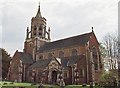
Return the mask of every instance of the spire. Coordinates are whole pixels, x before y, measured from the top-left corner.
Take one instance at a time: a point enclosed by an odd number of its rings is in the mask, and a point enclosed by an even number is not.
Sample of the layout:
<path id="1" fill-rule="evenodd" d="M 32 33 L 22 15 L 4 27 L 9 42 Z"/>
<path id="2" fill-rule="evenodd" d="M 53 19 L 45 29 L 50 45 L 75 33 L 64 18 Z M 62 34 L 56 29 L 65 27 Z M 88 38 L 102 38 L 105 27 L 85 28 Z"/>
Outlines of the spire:
<path id="1" fill-rule="evenodd" d="M 42 17 L 40 9 L 40 1 L 39 3 L 38 10 L 36 16 L 37 17 Z"/>

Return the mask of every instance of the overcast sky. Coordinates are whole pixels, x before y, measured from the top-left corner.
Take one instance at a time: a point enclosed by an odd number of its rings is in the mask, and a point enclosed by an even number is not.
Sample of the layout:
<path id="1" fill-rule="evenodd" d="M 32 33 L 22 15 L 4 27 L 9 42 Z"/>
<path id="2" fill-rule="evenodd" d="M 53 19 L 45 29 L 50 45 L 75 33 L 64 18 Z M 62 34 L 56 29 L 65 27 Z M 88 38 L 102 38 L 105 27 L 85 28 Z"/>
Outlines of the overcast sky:
<path id="1" fill-rule="evenodd" d="M 1 18 L 0 25 L 0 29 L 1 29 L 0 33 L 0 37 L 2 37 L 0 41 L 0 46 L 6 49 L 11 55 L 12 56 L 17 49 L 21 52 L 24 46 L 24 42 L 26 33 L 26 28 L 29 27 L 30 27 L 31 19 L 33 17 L 36 15 L 38 8 L 39 1 L 40 1 L 41 9 L 42 16 L 46 18 L 47 20 L 47 27 L 51 27 L 51 37 L 52 41 L 55 40 L 66 38 L 72 36 L 78 35 L 92 31 L 91 28 L 93 25 L 95 34 L 99 41 L 101 41 L 103 36 L 108 33 L 112 33 L 117 31 L 118 29 L 118 0 L 37 0 L 34 3 L 33 0 L 2 0 L 4 1 L 0 3 L 0 9 L 2 9 L 2 11 L 0 13 L 0 20 Z"/>

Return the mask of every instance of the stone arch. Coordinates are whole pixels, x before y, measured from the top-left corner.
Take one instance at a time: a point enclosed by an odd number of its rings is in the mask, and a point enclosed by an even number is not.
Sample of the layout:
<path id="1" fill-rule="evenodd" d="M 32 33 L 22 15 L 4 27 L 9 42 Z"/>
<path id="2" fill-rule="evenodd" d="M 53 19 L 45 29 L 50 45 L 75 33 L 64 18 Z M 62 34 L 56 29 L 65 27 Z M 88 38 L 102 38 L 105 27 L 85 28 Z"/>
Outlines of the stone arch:
<path id="1" fill-rule="evenodd" d="M 43 55 L 41 55 L 40 54 L 39 59 L 43 59 Z"/>
<path id="2" fill-rule="evenodd" d="M 53 70 L 51 76 L 51 78 L 52 84 L 56 84 L 57 80 L 57 71 Z"/>

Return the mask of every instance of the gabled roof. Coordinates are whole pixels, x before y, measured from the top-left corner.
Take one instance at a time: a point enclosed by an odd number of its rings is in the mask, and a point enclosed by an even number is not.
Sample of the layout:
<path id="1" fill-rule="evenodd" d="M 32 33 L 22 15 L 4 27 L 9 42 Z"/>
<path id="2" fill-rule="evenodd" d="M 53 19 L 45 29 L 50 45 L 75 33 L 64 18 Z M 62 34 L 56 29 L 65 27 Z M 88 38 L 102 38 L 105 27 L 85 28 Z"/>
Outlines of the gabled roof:
<path id="1" fill-rule="evenodd" d="M 69 57 L 63 57 L 65 58 L 61 58 L 61 63 L 62 67 L 67 68 L 68 60 L 69 62 Z"/>
<path id="2" fill-rule="evenodd" d="M 20 59 L 23 63 L 28 64 L 34 63 L 33 62 L 33 60 L 31 55 L 27 53 L 22 52 L 18 52 L 20 55 Z"/>
<path id="3" fill-rule="evenodd" d="M 76 55 L 78 56 L 73 56 L 61 58 L 62 66 L 65 68 L 69 67 L 67 66 L 72 66 L 76 63 L 77 63 L 78 60 L 83 59 L 86 57 L 83 55 Z"/>
<path id="4" fill-rule="evenodd" d="M 92 32 L 88 33 L 87 33 L 80 35 L 71 37 L 59 40 L 47 43 L 40 48 L 39 52 L 42 52 L 54 49 L 62 48 L 71 46 L 75 45 L 73 46 L 78 45 L 83 45 L 89 41 L 90 36 Z"/>
<path id="5" fill-rule="evenodd" d="M 30 54 L 23 52 L 18 52 L 18 51 L 17 49 L 13 57 L 14 59 L 14 56 L 18 56 L 16 57 L 22 61 L 22 63 L 27 64 L 32 64 L 33 62 L 32 56 Z"/>
<path id="6" fill-rule="evenodd" d="M 80 56 L 74 56 L 70 57 L 70 59 L 68 63 L 67 64 L 68 66 L 72 66 L 76 63 L 77 63 L 78 60 L 83 59 L 84 59 L 84 56 L 82 55 L 78 55 Z"/>
<path id="7" fill-rule="evenodd" d="M 68 66 L 72 66 L 80 59 L 82 59 L 86 56 L 82 55 L 80 55 L 76 56 L 66 57 L 61 58 L 61 64 L 60 65 L 65 69 L 69 68 L 68 67 Z M 34 63 L 29 67 L 30 69 L 33 68 L 43 68 L 43 69 L 48 66 L 48 65 L 52 59 L 42 59 L 40 60 L 39 60 Z M 58 61 L 58 63 L 59 63 L 59 62 Z"/>
<path id="8" fill-rule="evenodd" d="M 43 68 L 47 67 L 51 60 L 52 59 L 43 59 L 39 60 L 32 64 L 29 68 Z"/>

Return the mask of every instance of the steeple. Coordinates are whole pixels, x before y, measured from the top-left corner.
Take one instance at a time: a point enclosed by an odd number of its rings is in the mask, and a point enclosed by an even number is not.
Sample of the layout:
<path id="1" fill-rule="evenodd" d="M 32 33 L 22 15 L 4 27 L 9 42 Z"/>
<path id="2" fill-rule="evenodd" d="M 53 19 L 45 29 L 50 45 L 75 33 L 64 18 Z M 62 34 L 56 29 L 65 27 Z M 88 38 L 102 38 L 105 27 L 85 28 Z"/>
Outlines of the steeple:
<path id="1" fill-rule="evenodd" d="M 40 47 L 44 45 L 45 43 L 50 42 L 51 38 L 50 40 L 50 27 L 47 31 L 47 25 L 46 21 L 48 21 L 41 15 L 40 6 L 40 2 L 39 4 L 37 13 L 35 17 L 32 17 L 31 22 L 31 28 L 29 28 L 31 29 L 27 28 L 26 33 L 26 37 L 24 47 L 24 51 L 27 53 L 31 54 L 33 58 L 33 60 L 37 61 L 35 60 L 39 57 L 37 56 L 36 55 L 36 54 Z"/>
<path id="2" fill-rule="evenodd" d="M 36 16 L 37 17 L 42 17 L 40 9 L 40 4 L 39 2 L 38 10 Z"/>

